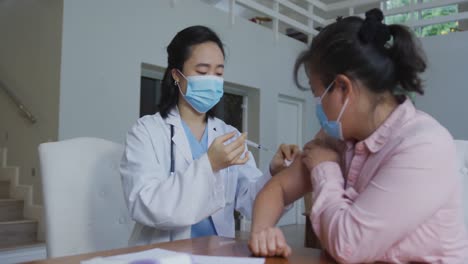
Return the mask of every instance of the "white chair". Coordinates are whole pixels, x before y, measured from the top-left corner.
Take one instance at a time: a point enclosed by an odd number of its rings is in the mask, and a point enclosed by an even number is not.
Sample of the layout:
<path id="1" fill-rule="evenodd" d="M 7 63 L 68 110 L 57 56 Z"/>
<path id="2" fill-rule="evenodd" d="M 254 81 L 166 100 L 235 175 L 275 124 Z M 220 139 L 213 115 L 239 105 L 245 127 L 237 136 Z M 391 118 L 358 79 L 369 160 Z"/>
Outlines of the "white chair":
<path id="1" fill-rule="evenodd" d="M 462 177 L 463 187 L 463 196 L 464 208 L 465 226 L 468 227 L 468 141 L 460 140 L 455 140 L 455 142 L 457 149 L 457 154 L 459 166 L 459 171 Z"/>
<path id="2" fill-rule="evenodd" d="M 40 144 L 39 151 L 42 179 L 45 213 L 47 251 L 48 257 L 55 257 L 126 247 L 133 225 L 125 204 L 118 167 L 123 153 L 123 146 L 106 140 L 94 138 L 78 138 L 59 142 Z"/>

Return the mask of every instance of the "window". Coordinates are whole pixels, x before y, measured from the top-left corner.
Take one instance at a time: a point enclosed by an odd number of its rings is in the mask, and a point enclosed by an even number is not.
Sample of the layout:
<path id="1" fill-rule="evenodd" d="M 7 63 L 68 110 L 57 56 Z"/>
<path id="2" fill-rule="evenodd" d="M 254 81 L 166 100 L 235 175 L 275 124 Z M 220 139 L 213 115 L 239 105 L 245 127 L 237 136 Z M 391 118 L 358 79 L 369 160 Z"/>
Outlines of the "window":
<path id="1" fill-rule="evenodd" d="M 231 125 L 241 132 L 244 130 L 243 125 L 243 108 L 244 96 L 225 92 L 220 102 L 219 103 L 215 113 L 216 117 L 222 120 Z"/>
<path id="2" fill-rule="evenodd" d="M 147 115 L 151 115 L 159 111 L 158 105 L 161 94 L 161 80 L 153 78 L 145 77 L 142 76 L 141 79 L 140 103 L 140 117 Z"/>
<path id="3" fill-rule="evenodd" d="M 453 21 L 455 22 L 451 22 L 426 26 L 421 28 L 421 36 L 425 36 L 442 35 L 447 34 L 450 32 L 458 30 L 458 21 Z M 452 15 L 458 13 L 458 5 L 451 5 L 443 7 L 421 10 L 421 19 L 429 19 L 442 16 Z M 423 2 L 430 2 L 434 0 L 423 0 Z"/>
<path id="4" fill-rule="evenodd" d="M 243 127 L 244 121 L 243 122 L 244 116 L 243 108 L 244 102 L 244 97 L 245 96 L 227 92 L 225 92 L 216 109 L 215 116 L 238 129 L 241 133 L 245 128 Z M 147 115 L 152 115 L 159 111 L 158 106 L 161 94 L 161 79 L 153 77 L 148 77 L 142 76 L 141 79 L 140 106 L 140 117 Z"/>
<path id="5" fill-rule="evenodd" d="M 458 5 L 450 5 L 434 8 L 425 9 L 413 12 L 409 12 L 388 16 L 385 19 L 387 24 L 404 24 L 408 22 L 412 19 L 417 20 L 433 19 L 433 18 L 451 15 L 458 13 Z M 417 35 L 423 37 L 427 36 L 440 35 L 446 34 L 453 31 L 458 31 L 458 27 L 459 25 L 457 21 L 453 21 L 455 22 L 450 22 L 425 26 L 415 29 Z M 435 0 L 387 0 L 385 3 L 387 11 L 396 8 L 400 8 L 410 6 L 411 3 L 418 4 L 432 2 Z"/>
<path id="6" fill-rule="evenodd" d="M 387 10 L 388 9 L 392 9 L 397 8 L 404 7 L 409 5 L 411 0 L 387 0 L 386 3 Z"/>

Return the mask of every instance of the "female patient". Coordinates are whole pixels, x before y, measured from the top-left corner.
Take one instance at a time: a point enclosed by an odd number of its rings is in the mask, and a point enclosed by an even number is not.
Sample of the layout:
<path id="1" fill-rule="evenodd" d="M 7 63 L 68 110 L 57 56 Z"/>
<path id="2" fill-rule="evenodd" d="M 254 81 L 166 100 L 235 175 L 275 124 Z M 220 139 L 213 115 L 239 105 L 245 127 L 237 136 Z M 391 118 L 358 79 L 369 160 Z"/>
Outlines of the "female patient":
<path id="1" fill-rule="evenodd" d="M 455 148 L 452 137 L 447 130 L 429 115 L 418 110 L 406 96 L 396 95 L 396 90 L 423 94 L 422 82 L 419 76 L 426 68 L 424 56 L 413 34 L 404 25 L 383 25 L 383 14 L 379 9 L 374 9 L 366 13 L 366 18 L 350 17 L 338 21 L 324 28 L 314 39 L 309 50 L 298 58 L 296 69 L 305 64 L 312 92 L 317 101 L 316 113 L 325 134 L 320 133 L 316 138 L 305 145 L 301 160 L 297 159 L 290 168 L 281 172 L 268 183 L 256 199 L 251 238 L 248 244 L 255 255 L 266 256 L 278 255 L 287 256 L 291 251 L 280 230 L 274 227 L 284 206 L 291 203 L 309 191 L 313 191 L 313 204 L 310 216 L 313 228 L 325 250 L 341 263 L 365 263 L 379 261 L 398 263 L 417 262 L 444 263 L 467 263 L 468 243 L 462 215 L 461 182 L 456 170 Z"/>

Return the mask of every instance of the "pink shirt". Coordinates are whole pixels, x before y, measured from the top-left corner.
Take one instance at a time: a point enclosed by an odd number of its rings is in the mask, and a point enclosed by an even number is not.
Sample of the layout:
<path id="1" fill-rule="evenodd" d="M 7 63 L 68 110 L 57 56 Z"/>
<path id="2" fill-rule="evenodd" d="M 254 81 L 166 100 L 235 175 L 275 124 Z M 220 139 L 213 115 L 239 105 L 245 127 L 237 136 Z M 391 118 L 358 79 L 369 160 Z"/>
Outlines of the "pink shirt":
<path id="1" fill-rule="evenodd" d="M 464 224 L 461 195 L 462 189 L 460 176 L 457 171 L 455 144 L 449 132 L 430 116 L 423 112 L 416 110 L 410 100 L 405 100 L 370 137 L 354 145 L 349 143 L 346 155 L 346 181 L 338 164 L 334 162 L 323 162 L 312 170 L 311 175 L 313 186 L 313 205 L 311 216 L 312 225 L 324 248 L 340 263 L 366 263 L 379 261 L 397 263 L 418 262 L 441 263 L 468 263 L 463 259 L 468 259 L 468 241 Z"/>

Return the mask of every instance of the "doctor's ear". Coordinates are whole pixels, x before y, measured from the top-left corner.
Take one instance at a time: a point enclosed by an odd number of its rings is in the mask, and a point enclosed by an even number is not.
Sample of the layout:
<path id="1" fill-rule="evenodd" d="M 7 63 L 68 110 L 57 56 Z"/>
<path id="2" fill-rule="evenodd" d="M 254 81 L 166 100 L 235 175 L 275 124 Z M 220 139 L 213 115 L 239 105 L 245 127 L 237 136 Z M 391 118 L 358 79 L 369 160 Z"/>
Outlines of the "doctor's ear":
<path id="1" fill-rule="evenodd" d="M 172 77 L 174 80 L 175 84 L 178 83 L 180 83 L 180 79 L 179 74 L 180 74 L 177 69 L 172 69 L 171 72 Z"/>

